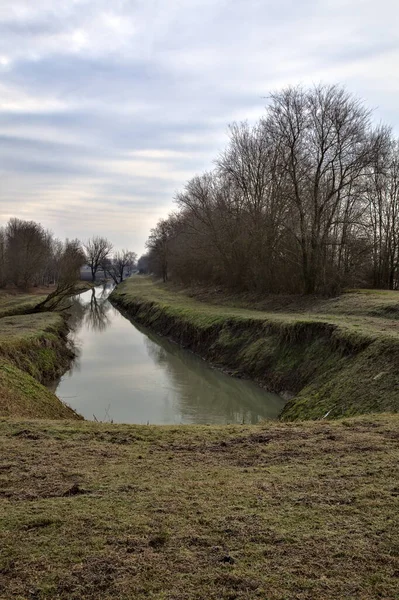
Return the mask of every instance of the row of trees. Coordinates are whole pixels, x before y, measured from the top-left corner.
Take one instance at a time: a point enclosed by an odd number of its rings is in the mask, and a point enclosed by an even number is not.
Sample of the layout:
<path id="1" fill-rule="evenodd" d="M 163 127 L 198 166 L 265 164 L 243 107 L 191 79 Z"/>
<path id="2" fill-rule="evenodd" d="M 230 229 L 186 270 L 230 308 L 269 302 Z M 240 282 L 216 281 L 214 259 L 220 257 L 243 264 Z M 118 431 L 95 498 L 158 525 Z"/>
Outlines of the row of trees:
<path id="1" fill-rule="evenodd" d="M 100 272 L 103 277 L 111 277 L 116 284 L 122 281 L 124 277 L 135 265 L 136 257 L 135 253 L 125 250 L 112 254 L 112 244 L 103 237 L 93 237 L 84 245 L 78 239 L 61 241 L 50 232 L 34 221 L 25 221 L 15 218 L 11 218 L 5 227 L 0 228 L 0 287 L 13 285 L 21 289 L 27 289 L 33 286 L 47 286 L 51 284 L 71 284 L 80 278 L 80 270 L 86 263 L 90 266 L 92 282 L 96 279 Z"/>
<path id="2" fill-rule="evenodd" d="M 113 280 L 115 284 L 122 282 L 125 276 L 130 274 L 135 267 L 137 257 L 136 253 L 125 249 L 121 251 L 116 252 L 112 255 L 113 246 L 106 238 L 97 236 L 90 239 L 84 246 L 86 261 L 90 268 L 92 281 L 94 282 L 100 270 L 104 277 L 109 277 Z"/>
<path id="3" fill-rule="evenodd" d="M 370 113 L 360 101 L 338 86 L 319 86 L 309 89 L 291 87 L 271 95 L 265 114 L 254 127 L 241 123 L 231 125 L 228 146 L 216 161 L 214 170 L 193 178 L 176 197 L 177 211 L 157 224 L 147 241 L 149 269 L 165 279 L 170 276 L 185 283 L 196 281 L 233 287 L 237 289 L 277 292 L 334 293 L 344 286 L 367 286 L 397 288 L 399 277 L 399 147 L 387 127 L 373 125 Z"/>

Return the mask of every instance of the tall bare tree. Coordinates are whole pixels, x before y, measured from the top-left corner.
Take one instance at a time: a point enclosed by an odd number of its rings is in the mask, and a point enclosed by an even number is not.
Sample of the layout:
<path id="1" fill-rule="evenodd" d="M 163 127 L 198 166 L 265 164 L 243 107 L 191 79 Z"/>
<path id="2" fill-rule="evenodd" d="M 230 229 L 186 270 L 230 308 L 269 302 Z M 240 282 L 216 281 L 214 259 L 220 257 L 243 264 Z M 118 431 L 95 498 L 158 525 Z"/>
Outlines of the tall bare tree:
<path id="1" fill-rule="evenodd" d="M 340 214 L 341 205 L 350 201 L 367 169 L 374 160 L 380 144 L 379 133 L 372 130 L 369 111 L 360 102 L 338 86 L 318 86 L 312 89 L 290 88 L 271 95 L 270 103 L 264 125 L 279 153 L 279 166 L 283 169 L 287 179 L 286 192 L 293 210 L 291 226 L 300 246 L 304 289 L 305 293 L 314 293 L 320 284 L 323 270 L 323 256 L 331 229 Z"/>
<path id="2" fill-rule="evenodd" d="M 373 286 L 378 287 L 387 287 L 391 289 L 398 285 L 399 251 L 399 142 L 394 141 L 389 144 L 388 150 L 378 156 L 373 166 L 370 170 L 367 180 L 367 197 L 370 220 L 370 224 L 372 239 L 373 263 Z"/>
<path id="3" fill-rule="evenodd" d="M 340 86 L 317 86 L 312 88 L 291 87 L 271 95 L 263 118 L 251 128 L 247 123 L 232 124 L 227 149 L 217 158 L 215 170 L 192 178 L 176 197 L 179 210 L 152 230 L 148 242 L 150 269 L 165 280 L 170 276 L 185 283 L 200 282 L 243 290 L 274 292 L 336 293 L 345 285 L 399 286 L 399 172 L 398 146 L 387 127 L 373 127 L 369 110 Z"/>
<path id="4" fill-rule="evenodd" d="M 92 280 L 94 282 L 96 278 L 97 273 L 99 269 L 104 262 L 109 256 L 111 252 L 113 247 L 111 243 L 106 238 L 99 236 L 95 236 L 88 240 L 84 247 L 87 262 L 90 267 Z"/>

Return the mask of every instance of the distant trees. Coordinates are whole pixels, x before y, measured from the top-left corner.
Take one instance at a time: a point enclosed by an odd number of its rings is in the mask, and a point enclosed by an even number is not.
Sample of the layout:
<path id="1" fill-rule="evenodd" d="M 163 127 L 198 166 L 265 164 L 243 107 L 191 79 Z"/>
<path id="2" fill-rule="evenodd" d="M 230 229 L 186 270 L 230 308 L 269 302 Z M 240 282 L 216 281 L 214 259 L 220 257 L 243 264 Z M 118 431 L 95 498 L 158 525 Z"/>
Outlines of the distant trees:
<path id="1" fill-rule="evenodd" d="M 99 236 L 93 236 L 84 246 L 86 257 L 86 261 L 91 270 L 92 281 L 95 281 L 97 272 L 102 265 L 105 264 L 111 253 L 113 246 L 106 238 Z"/>
<path id="2" fill-rule="evenodd" d="M 106 238 L 99 236 L 94 236 L 84 245 L 77 239 L 61 241 L 50 232 L 34 221 L 25 221 L 12 217 L 7 224 L 0 228 L 0 288 L 9 285 L 25 290 L 35 286 L 47 286 L 57 284 L 61 290 L 70 290 L 76 281 L 80 279 L 82 267 L 86 264 L 90 265 L 91 277 L 94 282 L 99 270 L 103 271 L 104 278 L 110 277 L 116 284 L 121 282 L 126 276 L 130 275 L 136 264 L 137 256 L 134 252 L 125 249 L 111 254 L 113 246 Z M 49 299 L 52 307 L 58 301 L 59 293 Z"/>
<path id="3" fill-rule="evenodd" d="M 149 273 L 149 256 L 148 254 L 144 254 L 138 259 L 137 264 L 137 268 L 140 274 L 145 274 Z"/>
<path id="4" fill-rule="evenodd" d="M 373 126 L 369 112 L 360 101 L 338 86 L 320 86 L 308 89 L 291 87 L 271 95 L 264 117 L 252 128 L 246 123 L 232 124 L 227 149 L 218 157 L 214 171 L 194 177 L 176 197 L 178 211 L 158 224 L 151 232 L 147 245 L 150 269 L 165 280 L 170 276 L 185 283 L 195 281 L 232 287 L 237 289 L 276 292 L 333 293 L 348 285 L 370 285 L 393 288 L 399 285 L 399 150 L 388 129 Z"/>
<path id="5" fill-rule="evenodd" d="M 0 228 L 0 287 L 10 284 L 25 290 L 32 286 L 47 285 L 62 282 L 72 282 L 79 278 L 80 267 L 85 263 L 85 257 L 79 241 L 75 240 L 62 242 L 54 237 L 51 232 L 45 230 L 40 224 L 33 221 L 25 221 L 12 217 L 4 228 Z"/>
<path id="6" fill-rule="evenodd" d="M 57 280 L 65 283 L 69 283 L 80 279 L 80 273 L 81 267 L 86 263 L 86 257 L 80 242 L 78 239 L 70 240 L 67 239 L 62 246 L 62 250 L 58 258 L 57 265 L 57 269 L 58 275 Z"/>
<path id="7" fill-rule="evenodd" d="M 105 273 L 109 275 L 116 285 L 122 282 L 125 276 L 130 275 L 131 271 L 135 267 L 137 256 L 133 251 L 123 250 L 122 251 L 115 253 L 113 257 L 103 262 L 103 268 Z"/>
<path id="8" fill-rule="evenodd" d="M 7 251 L 6 254 L 6 262 L 5 266 L 8 279 L 17 287 L 27 289 L 30 285 L 43 283 L 46 278 L 45 273 L 47 264 L 51 254 L 51 237 L 49 233 L 45 231 L 41 225 L 33 221 L 23 221 L 13 217 L 8 223 L 5 230 Z"/>
<path id="9" fill-rule="evenodd" d="M 150 235 L 146 243 L 146 246 L 149 251 L 149 261 L 150 269 L 156 272 L 159 272 L 165 283 L 168 279 L 169 260 L 171 252 L 171 245 L 174 239 L 176 239 L 179 225 L 179 219 L 172 216 L 165 220 L 160 220 L 155 228 L 151 230 Z"/>

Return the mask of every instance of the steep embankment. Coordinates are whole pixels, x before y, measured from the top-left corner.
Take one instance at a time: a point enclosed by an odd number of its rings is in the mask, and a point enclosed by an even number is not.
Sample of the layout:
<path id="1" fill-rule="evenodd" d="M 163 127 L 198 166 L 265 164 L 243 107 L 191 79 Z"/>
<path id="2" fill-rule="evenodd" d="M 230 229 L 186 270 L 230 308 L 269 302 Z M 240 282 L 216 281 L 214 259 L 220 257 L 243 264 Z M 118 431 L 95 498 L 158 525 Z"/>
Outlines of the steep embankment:
<path id="1" fill-rule="evenodd" d="M 43 385 L 61 375 L 67 368 L 74 355 L 66 341 L 67 329 L 65 322 L 61 315 L 52 313 L 24 315 L 19 313 L 32 304 L 32 300 L 28 296 L 22 298 L 20 304 L 17 298 L 0 302 L 0 314 L 15 312 L 14 316 L 4 316 L 0 318 L 0 415 L 18 417 L 47 418 L 80 418 L 74 411 L 62 402 Z"/>
<path id="2" fill-rule="evenodd" d="M 370 294 L 361 294 L 364 310 L 351 310 L 344 306 L 359 306 L 352 294 L 349 302 L 315 303 L 311 308 L 299 306 L 283 310 L 265 311 L 236 307 L 227 302 L 223 305 L 199 301 L 185 293 L 153 282 L 147 277 L 135 277 L 127 280 L 112 293 L 110 300 L 137 321 L 174 340 L 219 366 L 227 369 L 237 375 L 250 377 L 278 392 L 291 391 L 295 396 L 286 406 L 282 415 L 283 419 L 319 418 L 328 413 L 330 417 L 335 417 L 382 411 L 396 412 L 399 407 L 399 328 L 398 313 L 393 296 L 388 303 L 385 297 L 379 302 Z"/>

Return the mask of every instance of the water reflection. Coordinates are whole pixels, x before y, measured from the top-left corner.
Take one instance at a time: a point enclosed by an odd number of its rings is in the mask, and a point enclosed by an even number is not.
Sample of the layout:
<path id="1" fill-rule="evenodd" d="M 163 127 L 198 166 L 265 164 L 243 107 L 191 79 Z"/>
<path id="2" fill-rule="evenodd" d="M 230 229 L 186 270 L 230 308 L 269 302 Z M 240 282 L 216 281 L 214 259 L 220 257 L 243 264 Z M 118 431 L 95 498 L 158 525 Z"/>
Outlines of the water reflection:
<path id="1" fill-rule="evenodd" d="M 111 287 L 101 287 L 85 293 L 74 299 L 70 319 L 73 340 L 79 351 L 79 356 L 72 368 L 59 382 L 55 382 L 56 393 L 87 418 L 110 419 L 116 422 L 157 423 L 255 423 L 264 418 L 276 418 L 285 403 L 276 394 L 269 394 L 252 382 L 233 378 L 212 368 L 200 358 L 133 322 L 113 307 L 107 299 Z"/>
<path id="2" fill-rule="evenodd" d="M 281 410 L 281 399 L 276 395 L 268 393 L 268 406 L 265 406 L 265 392 L 252 382 L 231 377 L 211 367 L 195 355 L 167 339 L 153 333 L 149 330 L 134 322 L 134 327 L 144 335 L 144 341 L 149 355 L 153 361 L 165 370 L 172 383 L 173 389 L 178 390 L 178 405 L 177 409 L 185 422 L 225 422 L 258 423 L 260 415 L 264 418 L 276 418 Z"/>
<path id="3" fill-rule="evenodd" d="M 95 331 L 104 331 L 112 322 L 108 314 L 113 307 L 108 301 L 108 297 L 113 288 L 107 285 L 95 288 L 73 298 L 68 312 L 69 314 L 68 322 L 70 327 L 73 332 L 77 332 L 82 328 L 83 324 L 89 329 Z"/>
<path id="4" fill-rule="evenodd" d="M 88 328 L 95 331 L 104 331 L 107 327 L 111 325 L 111 320 L 108 314 L 110 310 L 111 306 L 107 299 L 107 290 L 104 285 L 99 298 L 97 298 L 95 289 L 92 290 L 89 307 L 86 307 L 85 319 Z"/>
<path id="5" fill-rule="evenodd" d="M 111 310 L 115 310 L 107 299 L 114 286 L 108 284 L 104 284 L 72 298 L 68 310 L 68 325 L 70 329 L 69 339 L 69 343 L 75 355 L 67 373 L 69 377 L 75 372 L 81 370 L 80 359 L 82 348 L 82 341 L 79 334 L 85 326 L 88 330 L 103 332 L 112 322 L 108 314 Z M 54 393 L 65 375 L 49 383 L 47 387 Z"/>

